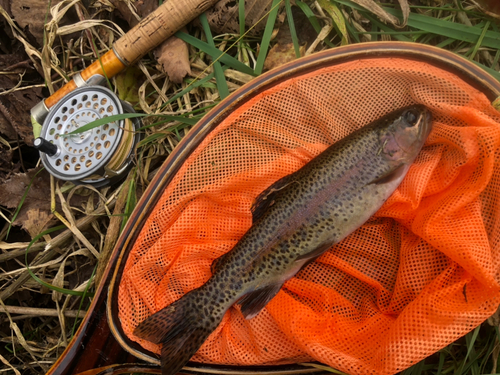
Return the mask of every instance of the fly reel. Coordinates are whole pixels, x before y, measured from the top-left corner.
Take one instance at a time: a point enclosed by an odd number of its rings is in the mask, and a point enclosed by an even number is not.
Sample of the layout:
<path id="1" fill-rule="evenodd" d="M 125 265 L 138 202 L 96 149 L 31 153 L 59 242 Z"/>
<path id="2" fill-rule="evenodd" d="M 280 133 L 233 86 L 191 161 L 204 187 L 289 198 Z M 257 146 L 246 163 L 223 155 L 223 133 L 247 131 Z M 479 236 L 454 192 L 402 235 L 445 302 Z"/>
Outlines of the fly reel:
<path id="1" fill-rule="evenodd" d="M 85 86 L 76 89 L 61 99 L 50 111 L 44 121 L 40 135 L 35 141 L 34 145 L 40 152 L 42 162 L 49 173 L 62 180 L 71 181 L 77 184 L 90 184 L 96 187 L 100 187 L 118 181 L 131 166 L 134 149 L 140 139 L 139 129 L 141 124 L 139 119 L 125 119 L 108 123 L 81 133 L 72 133 L 90 122 L 103 118 L 124 113 L 134 113 L 133 108 L 127 103 L 121 100 L 110 90 L 101 86 Z"/>

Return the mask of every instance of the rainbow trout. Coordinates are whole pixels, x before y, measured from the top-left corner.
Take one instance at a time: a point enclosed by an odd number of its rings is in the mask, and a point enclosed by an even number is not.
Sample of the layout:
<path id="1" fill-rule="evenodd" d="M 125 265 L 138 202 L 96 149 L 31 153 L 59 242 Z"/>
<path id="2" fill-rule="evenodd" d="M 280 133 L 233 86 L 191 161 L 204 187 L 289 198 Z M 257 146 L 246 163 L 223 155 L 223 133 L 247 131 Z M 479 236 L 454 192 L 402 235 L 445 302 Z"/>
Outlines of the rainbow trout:
<path id="1" fill-rule="evenodd" d="M 300 169 L 274 183 L 258 196 L 252 208 L 253 225 L 228 253 L 215 260 L 212 266 L 212 277 L 203 285 L 143 321 L 134 331 L 135 335 L 157 344 L 162 344 L 161 355 L 162 375 L 172 375 L 179 371 L 217 327 L 228 309 L 235 303 L 240 303 L 242 314 L 248 319 L 256 316 L 279 291 L 285 281 L 291 278 L 306 264 L 319 256 L 365 223 L 382 205 L 400 184 L 431 130 L 431 114 L 424 106 L 414 105 L 394 112 L 362 128 L 331 146 Z"/>

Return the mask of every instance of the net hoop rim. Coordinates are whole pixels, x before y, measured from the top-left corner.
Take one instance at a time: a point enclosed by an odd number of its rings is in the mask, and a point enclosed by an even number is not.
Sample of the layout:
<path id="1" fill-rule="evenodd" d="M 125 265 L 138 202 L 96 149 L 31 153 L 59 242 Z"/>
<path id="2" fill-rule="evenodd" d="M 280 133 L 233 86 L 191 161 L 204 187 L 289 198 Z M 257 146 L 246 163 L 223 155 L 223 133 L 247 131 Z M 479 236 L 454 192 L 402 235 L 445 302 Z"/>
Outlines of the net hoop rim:
<path id="1" fill-rule="evenodd" d="M 141 360 L 157 365 L 161 364 L 156 354 L 148 351 L 136 343 L 128 339 L 122 330 L 118 316 L 118 289 L 123 268 L 135 241 L 155 205 L 184 162 L 206 136 L 212 131 L 236 108 L 260 93 L 283 81 L 318 69 L 359 59 L 390 58 L 400 57 L 427 63 L 454 73 L 461 79 L 480 91 L 491 101 L 500 96 L 500 83 L 490 74 L 464 58 L 451 52 L 435 47 L 408 42 L 371 42 L 339 47 L 298 59 L 266 73 L 256 78 L 233 93 L 221 102 L 196 124 L 165 161 L 139 201 L 116 244 L 105 274 L 104 279 L 111 279 L 106 300 L 107 318 L 112 334 L 124 350 Z M 233 374 L 248 368 L 252 374 L 258 369 L 254 366 L 221 366 L 189 362 L 189 368 L 198 372 L 225 374 Z M 306 367 L 297 365 L 285 374 L 304 373 Z M 281 374 L 279 366 L 258 366 L 259 371 L 276 369 L 275 374 Z M 94 308 L 94 301 L 81 326 L 88 323 L 89 317 Z M 99 294 L 102 288 L 107 287 L 107 282 L 99 287 Z"/>

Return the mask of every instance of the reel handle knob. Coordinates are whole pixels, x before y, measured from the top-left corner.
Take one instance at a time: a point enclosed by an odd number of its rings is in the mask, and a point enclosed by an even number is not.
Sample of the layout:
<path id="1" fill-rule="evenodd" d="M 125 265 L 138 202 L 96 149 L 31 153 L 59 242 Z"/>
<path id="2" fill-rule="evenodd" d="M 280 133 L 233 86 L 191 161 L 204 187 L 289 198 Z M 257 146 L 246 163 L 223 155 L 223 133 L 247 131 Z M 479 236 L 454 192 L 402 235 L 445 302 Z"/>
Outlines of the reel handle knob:
<path id="1" fill-rule="evenodd" d="M 39 137 L 34 140 L 34 147 L 39 151 L 45 153 L 49 156 L 54 156 L 58 151 L 58 147 L 52 143 L 44 139 L 44 138 Z"/>

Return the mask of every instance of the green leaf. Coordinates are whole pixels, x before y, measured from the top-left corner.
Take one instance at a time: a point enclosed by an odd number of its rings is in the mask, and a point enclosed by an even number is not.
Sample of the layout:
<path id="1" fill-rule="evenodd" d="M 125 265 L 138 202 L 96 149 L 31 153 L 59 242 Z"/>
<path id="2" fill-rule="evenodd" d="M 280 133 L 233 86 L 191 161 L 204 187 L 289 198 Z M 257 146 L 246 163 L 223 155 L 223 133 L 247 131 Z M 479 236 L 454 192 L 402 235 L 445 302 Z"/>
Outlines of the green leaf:
<path id="1" fill-rule="evenodd" d="M 116 84 L 118 95 L 121 100 L 129 102 L 133 105 L 139 102 L 139 93 L 138 93 L 144 74 L 137 66 L 131 66 L 126 69 L 115 76 Z"/>
<path id="2" fill-rule="evenodd" d="M 184 89 L 175 95 L 162 105 L 162 109 L 166 107 L 169 104 L 181 97 L 195 88 L 205 84 L 215 76 L 213 72 L 201 79 L 197 80 L 193 83 L 188 78 L 187 81 L 190 84 Z M 226 66 L 222 67 L 223 70 L 228 69 L 228 68 L 229 67 Z"/>
<path id="3" fill-rule="evenodd" d="M 341 45 L 345 45 L 348 44 L 348 35 L 343 14 L 337 6 L 329 0 L 318 0 L 318 2 L 323 9 L 326 10 L 332 19 L 336 27 L 341 35 Z"/>
<path id="4" fill-rule="evenodd" d="M 243 36 L 245 33 L 245 0 L 239 0 L 239 2 L 238 6 L 239 6 L 238 10 L 239 14 L 238 13 L 239 19 L 239 28 L 240 36 Z"/>
<path id="5" fill-rule="evenodd" d="M 482 43 L 490 25 L 490 21 L 487 21 L 479 38 L 470 56 L 468 57 L 472 60 L 473 60 L 479 49 Z"/>
<path id="6" fill-rule="evenodd" d="M 477 43 L 481 36 L 484 30 L 478 28 L 431 17 L 424 15 L 414 13 L 410 13 L 408 21 L 408 26 L 420 30 L 426 31 L 434 34 L 459 40 L 471 43 Z M 496 49 L 500 49 L 500 33 L 493 31 L 485 31 L 482 42 L 482 46 Z M 398 9 L 384 8 L 385 11 L 400 18 L 403 14 Z"/>
<path id="7" fill-rule="evenodd" d="M 183 40 L 187 43 L 192 45 L 202 51 L 211 56 L 213 60 L 219 60 L 227 66 L 244 73 L 252 75 L 255 75 L 255 73 L 252 69 L 233 57 L 202 41 L 188 34 L 179 31 L 175 35 L 179 38 Z"/>
<path id="8" fill-rule="evenodd" d="M 299 0 L 294 1 L 296 4 L 302 11 L 306 16 L 316 32 L 317 33 L 319 33 L 322 29 L 320 25 L 318 20 L 313 12 L 307 4 Z"/>
<path id="9" fill-rule="evenodd" d="M 82 310 L 84 300 L 92 283 L 92 281 L 94 277 L 98 267 L 98 265 L 96 265 L 93 270 L 88 282 L 85 288 L 81 299 L 79 304 L 78 313 Z M 72 339 L 74 335 L 77 327 L 77 323 L 80 319 L 76 318 L 73 325 L 71 333 L 71 337 Z"/>
<path id="10" fill-rule="evenodd" d="M 213 63 L 215 76 L 218 90 L 220 98 L 223 99 L 229 95 L 229 91 L 222 67 L 219 61 L 216 59 Z M 211 47 L 216 48 L 215 45 L 207 18 L 204 12 L 199 18 L 206 36 L 208 43 Z"/>
<path id="11" fill-rule="evenodd" d="M 367 13 L 362 13 L 370 22 L 381 30 L 387 33 L 390 33 L 393 37 L 399 41 L 411 42 L 412 40 L 405 36 L 403 32 L 398 32 L 381 22 L 376 18 Z"/>
<path id="12" fill-rule="evenodd" d="M 285 4 L 287 19 L 293 44 L 296 58 L 297 58 L 301 57 L 300 52 L 300 48 L 299 41 L 297 35 L 294 21 L 291 7 L 290 2 L 290 0 L 285 0 Z"/>
<path id="13" fill-rule="evenodd" d="M 131 178 L 127 198 L 126 205 L 124 210 L 124 214 L 121 225 L 120 232 L 121 233 L 127 222 L 131 214 L 135 207 L 137 202 L 136 195 L 136 191 L 135 180 Z"/>
<path id="14" fill-rule="evenodd" d="M 256 64 L 255 70 L 255 74 L 259 75 L 262 73 L 264 64 L 267 54 L 269 48 L 270 42 L 274 27 L 278 12 L 278 7 L 282 0 L 273 0 L 272 6 L 268 16 L 265 29 L 262 37 L 261 42 L 259 53 Z"/>
<path id="15" fill-rule="evenodd" d="M 120 121 L 124 119 L 131 118 L 144 117 L 149 115 L 144 114 L 134 113 L 122 113 L 101 118 L 86 124 L 71 132 L 67 134 L 60 134 L 60 136 L 67 137 L 65 136 L 83 133 L 87 131 L 106 124 L 117 121 Z"/>

